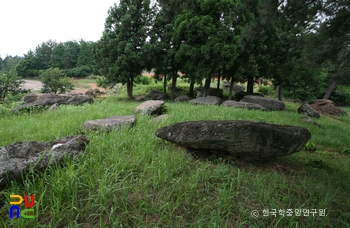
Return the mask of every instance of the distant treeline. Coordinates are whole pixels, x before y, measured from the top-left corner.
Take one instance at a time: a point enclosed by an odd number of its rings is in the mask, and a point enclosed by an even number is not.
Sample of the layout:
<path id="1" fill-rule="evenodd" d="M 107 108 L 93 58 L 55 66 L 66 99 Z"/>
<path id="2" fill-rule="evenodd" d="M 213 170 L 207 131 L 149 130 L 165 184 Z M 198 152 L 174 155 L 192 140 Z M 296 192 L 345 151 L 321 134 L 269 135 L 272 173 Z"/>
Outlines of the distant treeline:
<path id="1" fill-rule="evenodd" d="M 0 56 L 0 70 L 15 66 L 17 75 L 23 77 L 29 77 L 38 76 L 39 71 L 51 68 L 59 68 L 63 70 L 67 76 L 74 77 L 84 77 L 93 74 L 99 74 L 99 68 L 95 62 L 92 51 L 95 42 L 80 40 L 79 42 L 75 41 L 70 41 L 57 43 L 57 42 L 50 40 L 39 45 L 33 50 L 29 50 L 27 54 L 24 54 L 24 57 L 14 56 L 16 57 L 6 56 L 3 60 Z"/>

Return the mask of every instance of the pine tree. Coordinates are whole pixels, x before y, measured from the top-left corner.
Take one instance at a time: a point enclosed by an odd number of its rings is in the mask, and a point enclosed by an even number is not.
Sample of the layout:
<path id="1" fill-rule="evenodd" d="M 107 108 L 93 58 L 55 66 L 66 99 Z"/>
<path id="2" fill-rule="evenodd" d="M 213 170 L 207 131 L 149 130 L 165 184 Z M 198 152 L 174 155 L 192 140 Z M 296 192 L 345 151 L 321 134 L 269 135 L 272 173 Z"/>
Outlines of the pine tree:
<path id="1" fill-rule="evenodd" d="M 101 38 L 97 43 L 94 50 L 97 62 L 100 66 L 102 71 L 106 78 L 106 82 L 112 85 L 119 83 L 127 84 L 127 95 L 130 100 L 133 96 L 133 82 L 135 77 L 141 74 L 143 70 L 147 67 L 147 39 L 152 20 L 152 11 L 150 5 L 150 1 L 134 0 L 121 0 L 119 5 L 115 5 L 109 9 L 108 16 L 105 23 L 105 29 Z"/>

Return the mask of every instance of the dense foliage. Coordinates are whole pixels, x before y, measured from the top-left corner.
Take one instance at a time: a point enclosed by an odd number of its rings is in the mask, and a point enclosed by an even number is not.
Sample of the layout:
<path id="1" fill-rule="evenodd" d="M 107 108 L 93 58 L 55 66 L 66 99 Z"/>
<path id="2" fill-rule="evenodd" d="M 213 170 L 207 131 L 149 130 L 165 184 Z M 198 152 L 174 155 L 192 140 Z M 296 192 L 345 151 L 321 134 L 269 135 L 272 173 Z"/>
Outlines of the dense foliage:
<path id="1" fill-rule="evenodd" d="M 73 89 L 73 84 L 67 76 L 65 76 L 64 72 L 58 68 L 49 68 L 49 69 L 42 71 L 39 72 L 39 76 L 41 81 L 43 84 L 42 92 L 47 93 L 63 93 L 69 91 Z"/>
<path id="2" fill-rule="evenodd" d="M 22 57 L 14 57 L 8 56 L 4 59 L 0 59 L 0 70 L 5 67 L 6 63 L 10 58 L 17 62 L 16 72 L 20 77 L 37 76 L 39 70 L 58 67 L 69 77 L 84 77 L 92 74 L 105 76 L 99 80 L 105 86 L 113 86 L 117 83 L 126 83 L 128 96 L 132 99 L 134 79 L 141 74 L 143 70 L 154 70 L 155 78 L 164 82 L 164 92 L 166 92 L 168 80 L 171 80 L 171 97 L 174 99 L 177 79 L 180 75 L 190 83 L 190 95 L 194 93 L 193 88 L 195 83 L 201 83 L 205 80 L 203 96 L 207 95 L 210 83 L 214 79 L 218 79 L 218 88 L 222 78 L 231 81 L 230 99 L 232 94 L 232 85 L 237 82 L 247 82 L 247 94 L 252 94 L 255 82 L 262 78 L 271 81 L 278 94 L 278 98 L 282 100 L 282 95 L 303 100 L 332 97 L 333 90 L 338 86 L 349 86 L 350 64 L 350 2 L 346 0 L 296 0 L 292 1 L 278 0 L 257 0 L 253 1 L 233 0 L 197 0 L 189 1 L 161 0 L 155 1 L 123 0 L 110 8 L 101 39 L 95 43 L 82 40 L 59 43 L 51 40 L 42 43 Z M 340 103 L 346 103 L 346 92 L 341 92 L 345 96 Z M 345 91 L 343 87 L 339 91 Z"/>
<path id="3" fill-rule="evenodd" d="M 144 35 L 149 33 L 149 38 L 150 49 L 147 57 L 151 57 L 150 65 L 154 70 L 157 79 L 164 79 L 164 90 L 166 90 L 166 79 L 172 79 L 171 95 L 173 96 L 179 71 L 191 84 L 191 91 L 195 82 L 200 82 L 205 79 L 203 96 L 207 96 L 207 91 L 213 78 L 231 80 L 231 86 L 235 82 L 247 82 L 247 93 L 252 95 L 254 82 L 258 78 L 270 79 L 278 88 L 278 98 L 282 100 L 282 87 L 285 95 L 304 100 L 313 99 L 323 94 L 328 83 L 335 80 L 340 84 L 348 83 L 350 17 L 349 10 L 350 5 L 348 1 L 323 1 L 319 0 L 303 1 L 299 0 L 293 1 L 276 0 L 272 1 L 261 0 L 255 1 L 223 0 L 215 1 L 207 0 L 183 1 L 163 0 L 152 6 L 153 10 L 143 11 L 139 9 L 138 14 L 130 13 L 130 9 L 140 7 L 138 1 L 121 1 L 120 5 L 113 6 L 109 13 L 104 34 L 99 43 L 96 50 L 98 54 L 100 66 L 105 69 L 105 73 L 112 84 L 119 81 L 110 78 L 120 79 L 122 72 L 114 70 L 123 68 L 123 80 L 134 78 L 136 73 L 130 73 L 136 69 L 135 65 L 129 66 L 120 60 L 128 58 L 141 69 L 145 69 L 146 59 L 131 60 L 131 56 L 143 53 L 143 47 L 126 49 L 120 45 L 132 47 L 134 40 L 145 42 Z M 144 25 L 138 29 L 130 25 Z M 122 36 L 124 42 L 118 42 Z M 135 33 L 142 30 L 142 35 Z M 152 26 L 146 23 L 152 21 Z M 149 15 L 152 19 L 146 19 Z M 144 4 L 150 5 L 148 1 Z M 128 8 L 124 6 L 127 2 Z M 134 24 L 129 23 L 134 20 Z"/>
<path id="4" fill-rule="evenodd" d="M 19 76 L 17 75 L 15 70 L 16 62 L 13 58 L 8 58 L 4 65 L 4 67 L 0 68 L 0 102 L 3 102 L 8 95 L 10 94 L 14 95 L 20 92 L 21 92 L 20 86 L 23 82 Z M 1 65 L 2 60 L 0 64 Z"/>

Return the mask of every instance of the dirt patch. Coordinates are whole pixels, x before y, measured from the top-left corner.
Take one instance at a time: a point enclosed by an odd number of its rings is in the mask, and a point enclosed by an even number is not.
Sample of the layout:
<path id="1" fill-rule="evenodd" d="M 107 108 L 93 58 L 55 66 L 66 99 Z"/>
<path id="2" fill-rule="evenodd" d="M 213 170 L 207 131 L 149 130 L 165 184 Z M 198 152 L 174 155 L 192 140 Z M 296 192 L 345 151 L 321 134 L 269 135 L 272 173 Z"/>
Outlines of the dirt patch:
<path id="1" fill-rule="evenodd" d="M 43 84 L 39 81 L 35 80 L 24 80 L 24 84 L 20 87 L 24 89 L 29 89 L 33 91 L 38 91 L 42 88 Z M 104 89 L 99 87 L 98 87 L 96 83 L 86 83 L 86 87 L 85 85 L 84 88 L 77 88 L 71 91 L 71 92 L 76 93 L 83 93 L 83 94 L 87 91 L 91 89 L 93 90 L 97 88 L 101 90 L 99 91 L 104 91 Z"/>
<path id="2" fill-rule="evenodd" d="M 327 114 L 335 116 L 341 116 L 346 114 L 346 112 L 335 105 L 333 101 L 329 100 L 321 99 L 310 102 L 309 104 L 313 109 L 322 114 Z"/>

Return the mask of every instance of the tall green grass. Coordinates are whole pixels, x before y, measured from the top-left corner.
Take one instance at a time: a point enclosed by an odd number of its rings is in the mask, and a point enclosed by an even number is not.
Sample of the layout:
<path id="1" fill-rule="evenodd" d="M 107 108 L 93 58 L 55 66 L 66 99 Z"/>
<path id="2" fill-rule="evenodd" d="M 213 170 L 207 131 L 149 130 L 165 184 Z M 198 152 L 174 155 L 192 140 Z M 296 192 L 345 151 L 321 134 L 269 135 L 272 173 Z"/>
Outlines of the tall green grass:
<path id="1" fill-rule="evenodd" d="M 195 106 L 166 102 L 169 117 L 159 122 L 151 121 L 152 117 L 138 115 L 134 128 L 117 129 L 110 132 L 87 132 L 90 141 L 84 154 L 75 160 L 68 160 L 62 165 L 54 165 L 47 168 L 41 173 L 28 173 L 21 182 L 12 182 L 8 188 L 3 190 L 3 204 L 0 210 L 0 224 L 4 227 L 346 227 L 350 222 L 349 180 L 350 162 L 349 156 L 341 152 L 346 148 L 350 148 L 349 131 L 349 117 L 333 118 L 323 116 L 317 121 L 324 129 L 300 120 L 293 104 L 288 104 L 288 110 L 283 112 L 266 112 L 210 106 Z M 154 133 L 159 127 L 178 122 L 196 120 L 249 120 L 305 127 L 311 131 L 312 137 L 310 141 L 315 145 L 316 151 L 303 151 L 268 164 L 240 164 L 227 160 L 213 159 L 207 160 L 194 158 L 186 151 L 155 137 Z M 56 111 L 37 114 L 26 114 L 0 118 L 0 146 L 23 140 L 45 141 L 58 139 L 70 135 L 80 134 L 80 127 L 84 121 L 118 115 L 129 115 L 134 113 L 134 108 L 140 103 L 120 101 L 117 97 L 112 97 L 92 105 L 77 106 L 65 106 Z M 36 194 L 36 219 L 9 219 L 9 197 L 11 193 L 22 194 Z M 326 209 L 327 216 L 272 216 L 263 216 L 263 209 Z M 256 219 L 250 214 L 256 209 L 260 214 Z"/>

